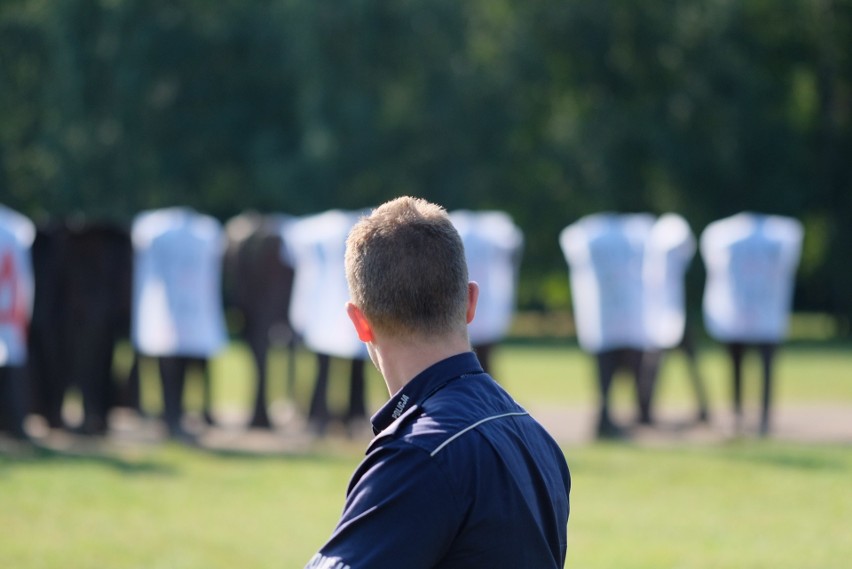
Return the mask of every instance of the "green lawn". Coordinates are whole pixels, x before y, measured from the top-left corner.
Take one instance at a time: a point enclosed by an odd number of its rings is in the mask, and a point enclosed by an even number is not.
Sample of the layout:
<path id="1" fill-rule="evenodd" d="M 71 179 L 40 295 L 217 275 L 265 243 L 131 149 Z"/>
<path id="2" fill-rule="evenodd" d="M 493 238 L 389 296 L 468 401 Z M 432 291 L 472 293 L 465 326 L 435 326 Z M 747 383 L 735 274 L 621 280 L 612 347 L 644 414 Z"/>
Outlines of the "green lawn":
<path id="1" fill-rule="evenodd" d="M 263 453 L 206 450 L 152 443 L 92 445 L 0 451 L 0 568 L 133 568 L 300 568 L 330 533 L 341 507 L 346 484 L 366 441 L 335 439 L 318 442 L 310 451 Z M 582 444 L 565 447 L 573 478 L 568 567 L 585 568 L 771 569 L 847 568 L 852 558 L 852 485 L 852 445 L 806 444 L 748 438 L 698 445 Z M 585 405 L 593 401 L 592 365 L 586 356 L 572 347 L 510 345 L 500 349 L 494 366 L 503 383 L 525 404 Z M 803 346 L 783 350 L 778 367 L 778 402 L 852 402 L 852 348 Z M 248 401 L 245 349 L 236 345 L 213 365 L 216 403 L 222 408 L 239 407 Z M 727 403 L 727 367 L 721 353 L 709 349 L 700 359 L 715 407 Z M 677 354 L 664 369 L 660 405 L 690 405 L 691 397 Z M 298 363 L 297 398 L 302 404 L 308 393 L 313 361 L 302 354 Z M 370 375 L 371 400 L 377 405 L 385 396 L 378 375 Z M 146 406 L 157 408 L 157 391 L 146 376 Z M 283 360 L 277 359 L 272 371 L 283 378 Z M 618 397 L 629 401 L 629 386 L 624 381 Z M 270 389 L 274 398 L 283 393 L 283 380 Z"/>

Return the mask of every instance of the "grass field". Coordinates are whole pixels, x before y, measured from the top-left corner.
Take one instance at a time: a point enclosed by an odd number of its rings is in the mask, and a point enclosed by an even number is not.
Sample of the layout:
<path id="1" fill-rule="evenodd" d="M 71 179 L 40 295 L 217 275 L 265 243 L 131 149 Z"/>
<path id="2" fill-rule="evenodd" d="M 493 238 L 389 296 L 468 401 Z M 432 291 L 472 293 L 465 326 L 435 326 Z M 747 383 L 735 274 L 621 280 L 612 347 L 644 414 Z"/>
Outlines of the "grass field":
<path id="1" fill-rule="evenodd" d="M 254 449 L 205 449 L 148 441 L 128 441 L 115 438 L 99 443 L 73 441 L 27 449 L 0 450 L 0 568 L 222 569 L 238 567 L 301 568 L 330 532 L 339 514 L 348 477 L 360 458 L 366 439 L 334 437 L 289 451 L 259 452 Z M 852 556 L 852 442 L 829 444 L 740 437 L 704 444 L 581 443 L 564 445 L 573 476 L 568 568 L 779 569 L 840 569 L 849 567 Z M 591 361 L 573 347 L 512 345 L 500 349 L 494 368 L 502 383 L 525 405 L 589 406 L 594 401 Z M 852 405 L 852 349 L 848 346 L 790 345 L 778 358 L 777 405 L 837 403 Z M 246 378 L 249 356 L 237 344 L 213 366 L 215 403 L 223 411 L 246 408 L 250 391 Z M 674 354 L 664 369 L 659 400 L 661 407 L 691 406 L 692 401 L 681 358 Z M 714 408 L 727 405 L 727 368 L 722 353 L 708 349 L 700 361 Z M 301 354 L 297 367 L 296 400 L 303 404 L 308 394 L 313 362 Z M 386 396 L 377 374 L 371 374 L 369 388 L 374 406 Z M 146 376 L 145 407 L 157 409 L 156 386 Z M 749 362 L 749 397 L 756 398 L 757 362 Z M 630 405 L 630 388 L 624 381 L 616 393 L 623 405 Z M 282 397 L 282 380 L 270 390 L 274 398 Z M 283 376 L 283 360 L 273 362 L 273 373 Z"/>

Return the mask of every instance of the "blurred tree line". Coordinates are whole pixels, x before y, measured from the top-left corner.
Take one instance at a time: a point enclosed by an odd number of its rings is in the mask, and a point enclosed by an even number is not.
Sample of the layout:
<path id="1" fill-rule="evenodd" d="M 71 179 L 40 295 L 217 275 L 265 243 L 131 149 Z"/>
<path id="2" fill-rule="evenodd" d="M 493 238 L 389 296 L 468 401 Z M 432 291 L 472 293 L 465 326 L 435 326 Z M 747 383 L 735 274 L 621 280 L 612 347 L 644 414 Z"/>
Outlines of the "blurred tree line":
<path id="1" fill-rule="evenodd" d="M 557 243 L 558 231 L 582 215 L 602 210 L 680 212 L 698 233 L 711 221 L 744 210 L 791 215 L 805 223 L 806 239 L 797 288 L 796 308 L 840 314 L 848 331 L 852 301 L 852 0 L 597 0 L 466 0 L 61 0 L 0 0 L 0 202 L 38 218 L 75 213 L 127 222 L 139 210 L 176 204 L 191 205 L 223 220 L 248 208 L 301 215 L 335 207 L 361 209 L 400 194 L 418 195 L 455 208 L 499 208 L 511 213 L 526 235 L 520 303 L 527 308 L 567 307 L 569 300 L 565 265 Z M 692 295 L 691 305 L 700 306 L 700 293 Z"/>

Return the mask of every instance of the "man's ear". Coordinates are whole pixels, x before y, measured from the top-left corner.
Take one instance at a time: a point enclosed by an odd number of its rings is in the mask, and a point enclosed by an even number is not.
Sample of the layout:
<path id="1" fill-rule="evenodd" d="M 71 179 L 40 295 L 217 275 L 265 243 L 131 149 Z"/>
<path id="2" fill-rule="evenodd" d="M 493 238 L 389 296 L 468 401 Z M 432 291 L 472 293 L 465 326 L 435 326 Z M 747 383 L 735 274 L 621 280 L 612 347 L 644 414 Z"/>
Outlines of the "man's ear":
<path id="1" fill-rule="evenodd" d="M 361 341 L 366 343 L 374 340 L 373 330 L 363 313 L 357 306 L 350 302 L 346 302 L 346 310 L 348 315 L 354 326 L 358 336 Z"/>
<path id="2" fill-rule="evenodd" d="M 479 285 L 474 281 L 470 281 L 468 284 L 468 305 L 466 315 L 466 321 L 468 325 L 474 320 L 479 293 Z"/>

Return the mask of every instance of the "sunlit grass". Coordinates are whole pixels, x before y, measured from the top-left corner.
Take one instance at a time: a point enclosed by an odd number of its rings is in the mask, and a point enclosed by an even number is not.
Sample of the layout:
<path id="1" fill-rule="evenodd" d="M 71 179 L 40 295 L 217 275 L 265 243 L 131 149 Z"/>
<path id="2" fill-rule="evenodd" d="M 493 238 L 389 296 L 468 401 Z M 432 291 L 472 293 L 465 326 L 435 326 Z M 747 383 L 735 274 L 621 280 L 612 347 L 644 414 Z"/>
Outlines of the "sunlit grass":
<path id="1" fill-rule="evenodd" d="M 241 450 L 203 450 L 156 442 L 39 448 L 0 453 L 0 567 L 22 569 L 86 568 L 137 569 L 210 569 L 302 567 L 329 534 L 339 514 L 348 478 L 360 458 L 366 441 L 336 439 L 289 451 L 259 454 Z M 583 443 L 564 447 L 573 475 L 568 567 L 635 569 L 846 568 L 852 555 L 848 531 L 852 524 L 852 449 L 849 445 L 809 444 L 745 438 L 694 445 L 679 442 L 661 445 Z M 523 404 L 588 405 L 594 401 L 593 361 L 571 345 L 505 345 L 496 352 L 495 375 Z M 851 404 L 852 350 L 791 345 L 779 354 L 778 393 L 780 403 L 823 402 Z M 237 343 L 213 363 L 214 403 L 218 409 L 246 409 L 252 395 L 248 351 Z M 725 354 L 711 346 L 702 352 L 700 362 L 714 406 L 727 404 L 729 378 Z M 677 353 L 666 366 L 659 396 L 662 406 L 689 406 L 694 402 Z M 309 396 L 315 362 L 302 352 L 297 363 L 296 401 L 303 408 Z M 271 400 L 286 399 L 286 359 L 278 353 L 273 360 Z M 374 408 L 387 396 L 379 376 L 371 369 L 369 391 Z M 146 406 L 156 413 L 158 396 L 151 369 L 145 371 Z M 336 365 L 332 386 L 345 386 L 344 368 Z M 630 401 L 630 383 L 622 380 L 618 397 Z M 190 396 L 192 406 L 199 403 L 197 385 Z M 756 361 L 748 375 L 758 385 Z M 332 405 L 343 402 L 338 393 Z"/>
<path id="2" fill-rule="evenodd" d="M 570 536 L 571 566 L 581 567 L 680 568 L 845 568 L 852 550 L 843 530 L 852 524 L 852 493 L 848 492 L 848 477 L 852 468 L 852 449 L 845 447 L 811 447 L 778 443 L 740 442 L 717 447 L 656 449 L 602 445 L 568 450 L 574 473 L 573 508 Z"/>
<path id="3" fill-rule="evenodd" d="M 126 452 L 81 456 L 47 451 L 26 457 L 0 458 L 0 566 L 26 569 L 67 567 L 160 568 L 301 567 L 331 531 L 341 506 L 346 482 L 360 455 L 353 446 L 303 455 L 257 456 L 199 451 L 167 445 Z M 592 445 L 565 449 L 573 472 L 572 516 L 569 525 L 569 566 L 589 568 L 629 567 L 634 568 L 844 568 L 852 552 L 846 533 L 852 525 L 852 493 L 848 492 L 852 453 L 848 447 L 812 446 L 751 441 L 704 448 L 643 448 L 626 445 Z"/>
<path id="4" fill-rule="evenodd" d="M 0 566 L 22 568 L 85 567 L 139 568 L 214 567 L 302 567 L 321 532 L 327 531 L 340 508 L 345 482 L 356 461 L 356 455 L 263 456 L 215 454 L 170 445 L 140 449 L 130 453 L 114 452 L 77 456 L 43 451 L 28 458 L 0 459 L 0 507 Z"/>

